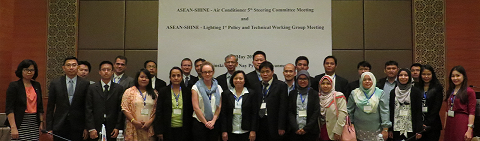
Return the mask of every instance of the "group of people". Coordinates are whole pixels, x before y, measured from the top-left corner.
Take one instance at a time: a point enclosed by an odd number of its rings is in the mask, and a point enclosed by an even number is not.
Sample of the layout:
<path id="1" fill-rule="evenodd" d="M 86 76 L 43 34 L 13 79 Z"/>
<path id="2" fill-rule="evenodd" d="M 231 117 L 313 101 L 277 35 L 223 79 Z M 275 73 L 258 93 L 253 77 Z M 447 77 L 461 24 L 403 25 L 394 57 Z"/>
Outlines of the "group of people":
<path id="1" fill-rule="evenodd" d="M 443 96 L 443 87 L 437 78 L 433 67 L 429 65 L 414 64 L 409 68 L 399 68 L 396 61 L 386 61 L 384 71 L 388 77 L 378 79 L 369 71 L 373 68 L 368 62 L 362 61 L 357 66 L 359 79 L 350 83 L 344 78 L 336 74 L 337 60 L 334 56 L 327 56 L 323 62 L 325 73 L 313 77 L 308 72 L 309 61 L 307 57 L 299 55 L 294 64 L 286 64 L 283 69 L 284 81 L 278 80 L 271 62 L 266 60 L 266 53 L 257 50 L 253 55 L 254 71 L 247 73 L 241 70 L 236 70 L 238 59 L 234 54 L 226 55 L 224 64 L 227 69 L 226 73 L 214 78 L 215 68 L 210 62 L 200 58 L 193 63 L 188 57 L 182 60 L 180 66 L 171 68 L 169 75 L 169 84 L 157 77 L 157 65 L 155 61 L 149 60 L 144 63 L 144 68 L 138 71 L 134 78 L 125 75 L 127 64 L 127 58 L 123 56 L 116 57 L 114 62 L 104 61 L 99 64 L 100 81 L 89 81 L 84 78 L 91 70 L 91 65 L 85 61 L 79 61 L 74 57 L 66 58 L 62 67 L 65 75 L 51 81 L 48 92 L 46 119 L 43 119 L 42 91 L 40 85 L 35 79 L 38 75 L 38 65 L 32 60 L 26 59 L 19 64 L 15 73 L 19 80 L 10 83 L 7 92 L 6 112 L 13 140 L 38 140 L 40 129 L 56 135 L 53 140 L 96 140 L 103 138 L 114 141 L 122 129 L 126 141 L 153 141 L 157 140 L 176 141 L 246 141 L 276 141 L 283 140 L 302 141 L 322 141 L 341 140 L 343 130 L 349 119 L 356 132 L 356 139 L 363 141 L 374 141 L 380 136 L 385 140 L 399 141 L 409 139 L 431 141 L 438 141 L 441 129 L 445 129 L 445 140 L 451 141 L 470 140 L 472 136 L 476 100 L 474 91 L 468 87 L 466 71 L 461 65 L 451 69 L 445 100 Z M 446 124 L 441 123 L 439 112 L 447 112 Z M 448 111 L 440 111 L 443 101 L 447 102 Z M 193 65 L 199 76 L 193 76 L 191 72 Z"/>

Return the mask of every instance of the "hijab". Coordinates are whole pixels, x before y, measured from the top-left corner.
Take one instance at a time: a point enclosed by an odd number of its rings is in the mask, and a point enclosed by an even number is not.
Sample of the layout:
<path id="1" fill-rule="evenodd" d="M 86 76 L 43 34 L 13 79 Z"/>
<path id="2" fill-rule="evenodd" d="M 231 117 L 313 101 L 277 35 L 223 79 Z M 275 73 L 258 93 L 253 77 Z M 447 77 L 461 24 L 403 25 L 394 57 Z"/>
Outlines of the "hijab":
<path id="1" fill-rule="evenodd" d="M 364 72 L 359 80 L 360 86 L 354 90 L 352 92 L 356 105 L 366 113 L 376 113 L 377 109 L 380 99 L 380 97 L 383 91 L 380 89 L 376 87 L 376 79 L 372 72 Z M 364 88 L 363 84 L 363 80 L 367 75 L 370 76 L 372 82 L 372 86 L 368 89 Z M 372 110 L 370 111 L 366 111 L 364 110 L 364 106 L 371 106 Z"/>
<path id="2" fill-rule="evenodd" d="M 411 88 L 413 84 L 411 78 L 411 72 L 407 69 L 404 68 L 400 69 L 397 75 L 397 79 L 396 84 L 397 82 L 397 86 L 395 89 L 395 96 L 397 100 L 401 103 L 410 103 L 410 98 Z M 408 72 L 407 73 L 409 78 L 407 83 L 405 84 L 401 84 L 399 80 L 399 76 L 402 71 Z"/>
<path id="3" fill-rule="evenodd" d="M 296 77 L 297 79 L 295 83 L 297 90 L 299 93 L 300 94 L 307 94 L 309 89 L 311 85 L 311 84 L 310 80 L 308 80 L 308 84 L 307 86 L 302 88 L 303 87 L 300 87 L 298 82 L 301 75 L 305 75 L 307 79 L 311 79 L 310 78 L 310 76 L 308 72 L 309 71 L 303 70 L 302 70 L 298 72 Z"/>
<path id="4" fill-rule="evenodd" d="M 321 86 L 319 86 L 320 89 L 318 90 L 320 91 L 319 94 L 321 110 L 321 115 L 325 116 L 324 115 L 326 114 L 326 110 L 325 109 L 331 106 L 333 101 L 335 97 L 334 94 L 337 91 L 334 91 L 332 87 L 329 92 L 326 92 L 326 93 L 321 90 Z M 329 77 L 331 76 L 325 75 L 320 79 L 319 84 L 320 85 L 322 84 L 324 80 L 328 80 L 332 85 L 333 82 L 332 78 Z M 333 88 L 333 85 L 332 86 Z"/>

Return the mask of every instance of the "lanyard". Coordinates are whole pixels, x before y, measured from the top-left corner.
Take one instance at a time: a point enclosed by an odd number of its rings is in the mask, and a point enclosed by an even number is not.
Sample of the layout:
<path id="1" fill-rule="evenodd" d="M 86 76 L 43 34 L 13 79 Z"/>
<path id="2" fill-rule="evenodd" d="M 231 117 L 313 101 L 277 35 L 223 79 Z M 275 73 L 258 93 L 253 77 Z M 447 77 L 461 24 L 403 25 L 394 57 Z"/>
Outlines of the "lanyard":
<path id="1" fill-rule="evenodd" d="M 452 94 L 450 98 L 451 101 L 450 110 L 453 110 L 454 102 L 456 98 L 456 95 L 453 95 L 453 91 Z"/>
<path id="2" fill-rule="evenodd" d="M 171 90 L 175 98 L 176 102 L 176 106 L 178 107 L 179 105 L 179 99 L 181 92 L 182 94 L 181 89 L 181 85 L 180 87 L 179 91 L 180 89 L 180 91 L 178 95 L 175 94 L 173 88 L 173 84 L 171 87 Z"/>
<path id="3" fill-rule="evenodd" d="M 263 96 L 263 100 L 264 100 L 267 94 L 271 87 L 271 86 L 264 92 Z"/>
<path id="4" fill-rule="evenodd" d="M 428 98 L 427 97 L 427 92 L 424 92 L 424 99 Z"/>
<path id="5" fill-rule="evenodd" d="M 307 98 L 308 97 L 304 97 L 306 98 L 304 99 L 302 94 L 298 93 L 300 92 L 298 90 L 297 92 L 300 96 L 302 104 L 302 106 L 304 106 L 303 108 L 305 109 L 306 107 L 305 108 L 304 102 Z M 307 92 L 306 96 L 307 96 L 308 96 L 308 94 L 310 87 L 309 89 L 308 87 Z"/>
<path id="6" fill-rule="evenodd" d="M 238 97 L 234 94 L 235 101 L 239 102 L 241 100 L 243 96 L 242 94 L 241 96 L 237 98 Z"/>
<path id="7" fill-rule="evenodd" d="M 375 89 L 373 93 L 369 98 L 365 92 L 364 93 L 364 94 L 367 99 L 367 103 L 369 103 L 369 101 L 373 95 L 374 95 L 376 91 L 375 92 Z"/>
<path id="8" fill-rule="evenodd" d="M 119 84 L 120 82 L 121 77 L 120 79 L 118 79 L 118 82 L 114 81 L 118 78 L 116 77 L 114 77 L 113 82 Z"/>
<path id="9" fill-rule="evenodd" d="M 137 88 L 140 94 L 143 99 L 144 106 L 146 106 L 146 94 L 144 97 L 143 94 L 140 89 Z"/>

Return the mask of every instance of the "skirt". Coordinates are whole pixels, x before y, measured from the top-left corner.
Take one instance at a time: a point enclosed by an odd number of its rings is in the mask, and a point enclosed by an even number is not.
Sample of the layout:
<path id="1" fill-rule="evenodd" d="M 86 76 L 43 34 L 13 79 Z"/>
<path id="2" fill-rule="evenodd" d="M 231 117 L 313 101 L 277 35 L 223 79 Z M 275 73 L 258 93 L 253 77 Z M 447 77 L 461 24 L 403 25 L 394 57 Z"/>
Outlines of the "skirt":
<path id="1" fill-rule="evenodd" d="M 38 141 L 39 139 L 39 126 L 37 122 L 37 114 L 35 113 L 25 113 L 21 124 L 19 128 L 18 127 L 19 139 L 17 140 L 13 140 L 12 138 L 12 141 Z"/>

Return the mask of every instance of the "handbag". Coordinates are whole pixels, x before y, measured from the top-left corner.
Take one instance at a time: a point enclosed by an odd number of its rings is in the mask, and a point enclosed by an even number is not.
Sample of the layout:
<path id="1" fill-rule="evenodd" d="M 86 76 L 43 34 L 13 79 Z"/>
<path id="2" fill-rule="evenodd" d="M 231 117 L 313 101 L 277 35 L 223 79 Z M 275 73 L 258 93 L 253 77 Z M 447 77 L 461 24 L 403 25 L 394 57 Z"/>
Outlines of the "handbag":
<path id="1" fill-rule="evenodd" d="M 344 125 L 341 137 L 341 141 L 357 141 L 356 137 L 356 133 L 354 128 L 351 123 L 349 116 L 347 114 L 345 121 L 346 119 L 345 125 Z M 336 98 L 336 92 L 334 95 L 334 102 L 337 115 L 337 119 L 338 118 L 339 112 L 337 107 Z"/>

